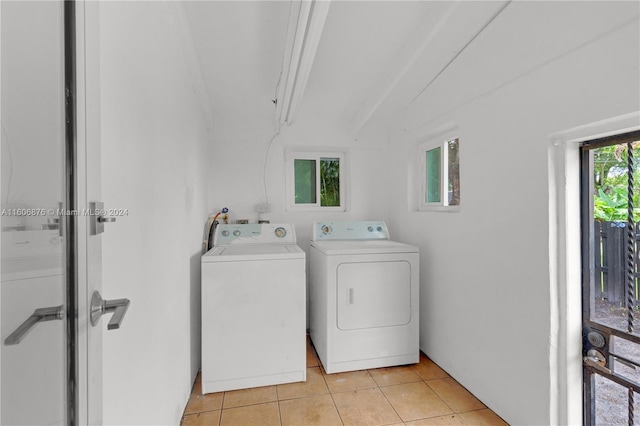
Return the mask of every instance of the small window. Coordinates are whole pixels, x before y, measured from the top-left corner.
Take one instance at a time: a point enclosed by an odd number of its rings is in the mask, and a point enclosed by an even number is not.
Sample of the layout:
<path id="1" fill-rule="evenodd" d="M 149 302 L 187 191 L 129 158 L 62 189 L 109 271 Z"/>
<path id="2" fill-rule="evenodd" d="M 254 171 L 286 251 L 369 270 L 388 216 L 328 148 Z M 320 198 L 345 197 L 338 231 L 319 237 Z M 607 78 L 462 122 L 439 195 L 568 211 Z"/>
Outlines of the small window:
<path id="1" fill-rule="evenodd" d="M 345 211 L 345 193 L 344 189 L 345 157 L 344 152 L 315 152 L 289 151 L 286 155 L 287 165 L 286 169 L 287 177 L 287 202 L 288 210 L 328 210 Z"/>
<path id="2" fill-rule="evenodd" d="M 443 210 L 458 211 L 460 203 L 459 147 L 459 141 L 457 138 L 440 143 L 426 143 L 421 146 L 422 166 L 422 177 L 420 210 Z"/>

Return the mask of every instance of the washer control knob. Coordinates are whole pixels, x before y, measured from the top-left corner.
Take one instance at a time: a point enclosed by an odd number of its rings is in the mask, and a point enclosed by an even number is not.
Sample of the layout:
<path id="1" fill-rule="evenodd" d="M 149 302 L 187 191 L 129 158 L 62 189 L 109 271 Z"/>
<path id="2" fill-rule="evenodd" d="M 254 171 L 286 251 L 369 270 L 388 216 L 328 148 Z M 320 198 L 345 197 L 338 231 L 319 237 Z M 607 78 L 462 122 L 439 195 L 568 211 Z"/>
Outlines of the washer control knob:
<path id="1" fill-rule="evenodd" d="M 222 236 L 226 237 L 229 236 L 229 232 L 228 230 L 224 230 L 221 232 Z"/>
<path id="2" fill-rule="evenodd" d="M 329 235 L 327 234 L 331 233 L 332 229 L 330 226 L 326 225 L 323 225 L 321 229 L 324 235 Z"/>
<path id="3" fill-rule="evenodd" d="M 233 233 L 233 235 L 237 237 L 238 236 L 240 236 L 241 232 L 240 230 L 234 230 Z"/>
<path id="4" fill-rule="evenodd" d="M 374 230 L 372 226 L 368 226 L 368 228 L 367 228 L 369 232 L 373 232 L 373 230 Z"/>
<path id="5" fill-rule="evenodd" d="M 380 226 L 378 226 L 377 229 L 378 232 L 382 232 L 383 230 L 384 229 Z"/>
<path id="6" fill-rule="evenodd" d="M 287 233 L 286 229 L 282 227 L 277 227 L 274 232 L 277 238 L 283 238 L 285 237 Z"/>

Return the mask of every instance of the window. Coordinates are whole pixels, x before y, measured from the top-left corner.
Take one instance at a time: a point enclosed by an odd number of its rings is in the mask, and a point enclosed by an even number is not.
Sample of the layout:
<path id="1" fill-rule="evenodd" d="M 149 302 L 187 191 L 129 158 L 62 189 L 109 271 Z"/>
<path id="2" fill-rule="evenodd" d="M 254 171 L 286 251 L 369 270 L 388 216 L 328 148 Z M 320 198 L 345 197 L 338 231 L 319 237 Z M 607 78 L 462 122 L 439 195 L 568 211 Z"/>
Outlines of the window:
<path id="1" fill-rule="evenodd" d="M 440 143 L 426 143 L 422 145 L 420 150 L 422 159 L 422 182 L 420 196 L 420 209 L 425 211 L 434 210 L 459 211 L 460 201 L 459 149 L 459 141 L 457 138 Z"/>
<path id="2" fill-rule="evenodd" d="M 346 165 L 344 152 L 318 152 L 288 151 L 286 155 L 287 191 L 287 204 L 288 210 L 326 210 L 345 211 L 345 201 L 344 178 Z"/>

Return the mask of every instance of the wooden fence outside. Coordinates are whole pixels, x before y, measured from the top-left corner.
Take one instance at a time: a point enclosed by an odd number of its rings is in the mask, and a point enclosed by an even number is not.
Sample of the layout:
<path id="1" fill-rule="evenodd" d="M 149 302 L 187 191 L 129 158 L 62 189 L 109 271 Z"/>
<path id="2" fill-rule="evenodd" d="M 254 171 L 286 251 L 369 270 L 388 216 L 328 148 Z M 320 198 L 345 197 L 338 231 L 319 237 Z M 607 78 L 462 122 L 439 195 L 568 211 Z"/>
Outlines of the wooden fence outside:
<path id="1" fill-rule="evenodd" d="M 626 235 L 627 222 L 608 222 L 594 221 L 594 231 L 596 252 L 594 257 L 595 263 L 595 290 L 600 289 L 600 297 L 609 301 L 625 306 L 626 294 L 626 248 L 627 244 Z M 637 305 L 638 297 L 638 283 L 640 276 L 638 272 L 638 252 L 640 237 L 640 224 L 635 224 L 634 262 L 635 300 Z"/>

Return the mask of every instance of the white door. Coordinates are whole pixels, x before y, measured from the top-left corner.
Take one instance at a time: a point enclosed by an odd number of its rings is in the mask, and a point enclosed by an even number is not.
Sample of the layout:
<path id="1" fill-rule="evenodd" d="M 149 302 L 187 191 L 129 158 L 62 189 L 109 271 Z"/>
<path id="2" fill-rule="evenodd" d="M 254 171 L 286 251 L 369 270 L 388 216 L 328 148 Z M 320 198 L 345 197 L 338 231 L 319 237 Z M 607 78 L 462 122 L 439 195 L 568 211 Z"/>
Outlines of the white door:
<path id="1" fill-rule="evenodd" d="M 92 327 L 89 313 L 92 293 L 101 288 L 101 236 L 91 234 L 91 221 L 96 217 L 89 209 L 91 201 L 100 201 L 100 178 L 98 40 L 98 3 L 79 1 L 4 2 L 0 2 L 1 34 L 1 138 L 2 266 L 0 326 L 2 333 L 0 356 L 1 367 L 0 422 L 4 424 L 100 424 L 102 417 L 102 321 Z"/>

